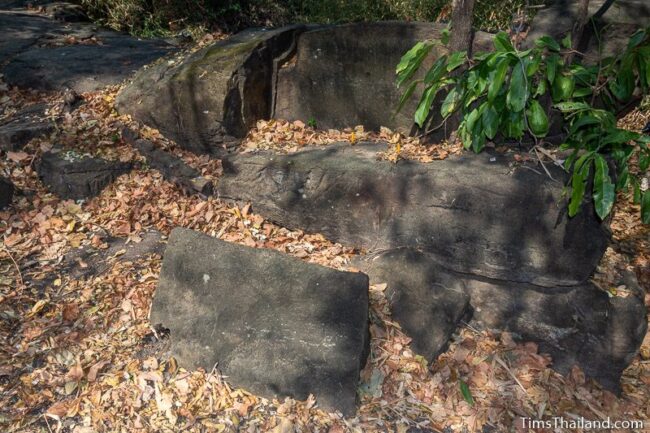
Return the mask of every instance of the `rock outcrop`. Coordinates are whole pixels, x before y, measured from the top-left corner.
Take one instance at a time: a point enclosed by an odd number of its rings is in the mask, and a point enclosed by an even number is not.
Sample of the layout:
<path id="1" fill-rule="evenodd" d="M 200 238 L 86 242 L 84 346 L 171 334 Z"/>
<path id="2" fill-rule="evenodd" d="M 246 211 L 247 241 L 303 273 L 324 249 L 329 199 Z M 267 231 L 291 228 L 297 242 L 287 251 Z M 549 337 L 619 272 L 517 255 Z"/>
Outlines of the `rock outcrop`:
<path id="1" fill-rule="evenodd" d="M 606 247 L 609 236 L 607 228 L 597 220 L 590 205 L 573 218 L 566 217 L 562 195 L 564 172 L 558 168 L 549 167 L 557 182 L 542 173 L 514 165 L 514 161 L 502 155 L 471 154 L 426 164 L 408 161 L 397 162 L 377 161 L 376 153 L 386 149 L 386 144 L 361 144 L 353 146 L 345 143 L 283 155 L 264 152 L 235 155 L 224 161 L 224 175 L 217 188 L 222 197 L 252 202 L 256 211 L 285 227 L 321 233 L 331 240 L 371 250 L 413 247 L 432 253 L 441 264 L 456 271 L 491 278 L 550 286 L 581 284 L 592 274 Z"/>
<path id="2" fill-rule="evenodd" d="M 544 287 L 508 281 L 483 278 L 451 271 L 437 264 L 437 260 L 429 254 L 412 249 L 404 248 L 383 253 L 378 256 L 359 260 L 359 267 L 370 276 L 371 283 L 387 283 L 387 297 L 391 302 L 394 316 L 411 337 L 416 350 L 436 336 L 458 317 L 448 313 L 460 311 L 459 293 L 468 297 L 470 306 L 466 319 L 472 318 L 473 327 L 510 331 L 519 341 L 533 341 L 539 343 L 540 351 L 551 355 L 554 369 L 566 375 L 574 364 L 580 366 L 587 376 L 597 380 L 608 389 L 618 391 L 620 376 L 636 355 L 647 331 L 646 311 L 643 290 L 637 285 L 630 284 L 631 292 L 625 297 L 612 297 L 589 282 L 568 287 Z M 414 321 L 417 316 L 422 322 Z M 432 297 L 436 302 L 430 305 Z"/>
<path id="3" fill-rule="evenodd" d="M 44 115 L 46 107 L 44 104 L 37 104 L 20 111 L 13 116 L 0 122 L 0 150 L 9 151 L 14 151 L 20 149 L 32 139 L 41 136 L 48 134 L 54 130 L 54 123 L 48 119 Z"/>
<path id="4" fill-rule="evenodd" d="M 73 152 L 67 152 L 59 150 L 44 153 L 37 167 L 39 176 L 48 189 L 58 196 L 64 199 L 83 199 L 96 196 L 109 184 L 114 181 L 117 177 L 130 171 L 132 167 L 130 163 L 125 163 L 117 161 L 110 161 L 77 154 Z"/>
<path id="5" fill-rule="evenodd" d="M 228 243 L 194 231 L 178 228 L 172 231 L 164 256 L 160 279 L 152 304 L 151 323 L 162 325 L 170 330 L 171 352 L 185 368 L 192 369 L 201 367 L 210 372 L 216 364 L 230 383 L 267 397 L 286 396 L 303 399 L 314 393 L 320 407 L 330 410 L 338 410 L 348 416 L 356 412 L 356 392 L 360 373 L 369 351 L 368 310 L 368 277 L 361 273 L 343 272 L 307 263 L 271 250 L 250 248 Z"/>
<path id="6" fill-rule="evenodd" d="M 4 79 L 9 85 L 40 90 L 48 90 L 60 91 L 69 88 L 79 92 L 93 91 L 109 85 L 118 84 L 142 67 L 165 55 L 174 51 L 174 47 L 161 40 L 141 40 L 126 34 L 102 29 L 88 23 L 64 23 L 48 18 L 18 10 L 16 11 L 0 11 L 0 28 L 2 32 L 0 43 L 0 70 L 4 75 Z M 56 10 L 52 10 L 53 15 L 58 17 Z M 67 14 L 67 19 L 72 18 Z"/>
<path id="7" fill-rule="evenodd" d="M 131 84 L 120 93 L 117 99 L 118 109 L 159 130 L 185 148 L 197 153 L 213 153 L 221 150 L 244 136 L 257 120 L 270 117 L 274 78 L 279 67 L 279 61 L 291 51 L 296 35 L 304 30 L 304 26 L 293 26 L 274 30 L 247 30 L 223 41 L 218 41 L 176 64 L 162 63 L 140 72 Z"/>

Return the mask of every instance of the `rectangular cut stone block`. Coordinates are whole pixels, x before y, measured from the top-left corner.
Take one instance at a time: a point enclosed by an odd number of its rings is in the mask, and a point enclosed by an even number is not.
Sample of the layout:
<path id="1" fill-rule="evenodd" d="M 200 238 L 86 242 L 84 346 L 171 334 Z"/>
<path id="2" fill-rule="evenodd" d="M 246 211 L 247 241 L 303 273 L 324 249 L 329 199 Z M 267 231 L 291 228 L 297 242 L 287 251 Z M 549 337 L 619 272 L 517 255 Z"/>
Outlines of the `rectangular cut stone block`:
<path id="1" fill-rule="evenodd" d="M 286 396 L 303 399 L 314 393 L 321 408 L 340 411 L 346 415 L 354 415 L 359 374 L 365 363 L 369 349 L 368 312 L 368 277 L 361 273 L 343 272 L 304 262 L 271 250 L 249 248 L 225 242 L 192 230 L 177 228 L 171 234 L 164 256 L 160 280 L 152 305 L 151 324 L 161 324 L 170 330 L 172 352 L 182 366 L 191 369 L 202 367 L 208 371 L 216 364 L 230 383 L 267 397 Z"/>
<path id="2" fill-rule="evenodd" d="M 218 192 L 222 197 L 251 202 L 257 212 L 285 227 L 321 233 L 331 240 L 373 251 L 404 247 L 411 247 L 430 252 L 439 263 L 452 270 L 498 279 L 548 286 L 567 286 L 585 281 L 594 270 L 606 247 L 609 235 L 606 226 L 597 220 L 591 203 L 587 203 L 575 218 L 566 217 L 566 204 L 562 198 L 564 171 L 548 166 L 557 182 L 536 169 L 518 166 L 512 159 L 502 155 L 470 154 L 425 164 L 412 161 L 400 161 L 396 164 L 377 160 L 377 152 L 386 150 L 387 144 L 357 144 L 341 144 L 284 155 L 265 152 L 236 155 L 224 162 L 224 175 L 219 181 Z"/>

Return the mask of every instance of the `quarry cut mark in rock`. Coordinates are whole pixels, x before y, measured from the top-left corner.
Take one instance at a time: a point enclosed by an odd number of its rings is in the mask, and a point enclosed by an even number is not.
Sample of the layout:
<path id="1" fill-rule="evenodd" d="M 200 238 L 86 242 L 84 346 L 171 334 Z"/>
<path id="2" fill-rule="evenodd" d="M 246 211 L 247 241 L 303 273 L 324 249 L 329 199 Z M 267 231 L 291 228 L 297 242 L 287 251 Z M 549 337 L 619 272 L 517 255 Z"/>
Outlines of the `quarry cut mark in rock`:
<path id="1" fill-rule="evenodd" d="M 304 262 L 272 250 L 250 248 L 230 243 L 187 229 L 177 228 L 172 231 L 164 255 L 159 284 L 155 293 L 151 313 L 151 325 L 161 324 L 170 330 L 171 352 L 186 369 L 203 368 L 209 372 L 216 364 L 230 383 L 266 397 L 291 397 L 302 400 L 314 393 L 320 407 L 331 411 L 338 410 L 348 417 L 356 412 L 356 394 L 360 371 L 364 367 L 369 350 L 368 309 L 368 277 L 361 273 L 344 272 Z"/>

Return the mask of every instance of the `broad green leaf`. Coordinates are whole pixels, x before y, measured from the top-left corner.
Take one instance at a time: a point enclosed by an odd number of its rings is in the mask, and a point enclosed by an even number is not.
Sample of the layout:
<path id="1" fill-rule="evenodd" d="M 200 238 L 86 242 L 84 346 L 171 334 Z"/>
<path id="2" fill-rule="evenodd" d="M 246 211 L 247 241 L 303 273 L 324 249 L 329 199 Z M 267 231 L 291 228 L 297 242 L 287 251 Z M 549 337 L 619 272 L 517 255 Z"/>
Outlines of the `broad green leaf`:
<path id="1" fill-rule="evenodd" d="M 547 82 L 545 78 L 542 78 L 539 83 L 535 92 L 533 96 L 535 97 L 540 96 L 546 94 L 547 90 Z"/>
<path id="2" fill-rule="evenodd" d="M 487 105 L 483 112 L 482 119 L 482 123 L 483 131 L 485 135 L 489 140 L 493 139 L 496 134 L 498 130 L 499 122 L 499 115 L 497 111 L 494 106 L 488 103 L 483 103 Z"/>
<path id="3" fill-rule="evenodd" d="M 434 43 L 428 42 L 419 42 L 403 56 L 396 70 L 398 76 L 397 87 L 399 87 L 409 79 L 410 79 L 420 66 L 423 60 L 432 48 Z"/>
<path id="4" fill-rule="evenodd" d="M 636 47 L 645 39 L 646 35 L 646 31 L 641 29 L 637 31 L 630 37 L 628 44 L 628 49 L 631 49 Z"/>
<path id="5" fill-rule="evenodd" d="M 470 406 L 474 406 L 475 403 L 472 395 L 468 385 L 464 381 L 459 379 L 460 390 L 462 395 L 464 399 Z"/>
<path id="6" fill-rule="evenodd" d="M 479 110 L 475 108 L 469 113 L 466 118 L 466 126 L 469 131 L 473 130 L 475 126 L 477 121 L 480 120 L 479 114 Z"/>
<path id="7" fill-rule="evenodd" d="M 445 73 L 446 68 L 445 67 L 447 59 L 447 55 L 443 55 L 437 59 L 426 74 L 424 80 L 425 84 L 430 84 L 440 80 Z"/>
<path id="8" fill-rule="evenodd" d="M 553 105 L 562 112 L 572 112 L 577 111 L 588 110 L 591 108 L 588 104 L 581 102 L 560 102 Z"/>
<path id="9" fill-rule="evenodd" d="M 593 196 L 596 212 L 600 219 L 603 220 L 609 215 L 615 200 L 615 187 L 611 180 L 608 171 L 608 166 L 606 160 L 599 154 L 594 155 L 594 163 L 595 169 L 593 189 Z"/>
<path id="10" fill-rule="evenodd" d="M 409 85 L 405 91 L 401 96 L 399 102 L 396 112 L 399 113 L 403 107 L 405 103 L 409 100 L 416 88 L 418 83 L 418 81 L 413 81 L 413 82 L 409 84 Z"/>
<path id="11" fill-rule="evenodd" d="M 406 70 L 413 61 L 419 56 L 422 51 L 427 49 L 427 46 L 431 47 L 433 45 L 426 42 L 419 41 L 409 50 L 403 55 L 401 59 L 396 68 L 396 74 L 399 74 Z"/>
<path id="12" fill-rule="evenodd" d="M 620 171 L 617 176 L 616 190 L 622 190 L 626 188 L 629 182 L 630 177 L 629 174 L 629 168 L 627 164 L 625 164 Z"/>
<path id="13" fill-rule="evenodd" d="M 633 198 L 634 204 L 638 205 L 641 203 L 642 193 L 639 182 L 635 181 L 634 180 L 634 184 L 633 189 L 634 189 Z"/>
<path id="14" fill-rule="evenodd" d="M 448 45 L 450 37 L 450 32 L 449 28 L 446 28 L 442 30 L 440 39 L 441 39 L 442 44 L 447 45 Z"/>
<path id="15" fill-rule="evenodd" d="M 650 224 L 650 190 L 646 190 L 643 194 L 643 195 L 641 199 L 641 210 L 642 222 L 645 224 Z"/>
<path id="16" fill-rule="evenodd" d="M 447 72 L 450 72 L 454 70 L 463 64 L 464 64 L 467 58 L 467 52 L 465 51 L 458 51 L 460 52 L 455 52 L 449 56 L 449 62 L 447 66 Z"/>
<path id="17" fill-rule="evenodd" d="M 494 44 L 496 51 L 503 52 L 514 52 L 514 47 L 513 47 L 508 34 L 504 32 L 499 32 L 494 38 Z"/>
<path id="18" fill-rule="evenodd" d="M 546 113 L 540 103 L 536 100 L 531 100 L 529 106 L 527 114 L 529 127 L 533 135 L 537 137 L 545 137 L 549 130 L 549 122 Z"/>
<path id="19" fill-rule="evenodd" d="M 421 98 L 415 113 L 414 118 L 416 124 L 420 127 L 422 127 L 428 116 L 431 109 L 432 104 L 439 87 L 434 85 L 425 90 Z"/>
<path id="20" fill-rule="evenodd" d="M 561 74 L 556 76 L 555 80 L 552 87 L 552 93 L 553 99 L 557 101 L 561 101 L 569 99 L 572 97 L 575 86 L 575 81 L 573 76 L 569 75 L 563 75 Z"/>
<path id="21" fill-rule="evenodd" d="M 551 54 L 546 60 L 546 64 L 547 78 L 550 84 L 553 85 L 557 72 L 558 66 L 560 62 L 560 56 L 556 54 Z"/>
<path id="22" fill-rule="evenodd" d="M 602 138 L 601 142 L 603 146 L 609 144 L 622 144 L 627 143 L 638 138 L 639 134 L 635 132 L 623 129 L 617 128 L 610 128 L 606 130 Z"/>
<path id="23" fill-rule="evenodd" d="M 571 35 L 569 32 L 561 41 L 561 46 L 567 49 L 571 49 L 572 45 L 572 40 Z"/>
<path id="24" fill-rule="evenodd" d="M 458 87 L 454 87 L 446 96 L 442 104 L 440 113 L 444 117 L 448 117 L 457 107 L 461 97 Z"/>
<path id="25" fill-rule="evenodd" d="M 549 36 L 543 36 L 535 41 L 535 45 L 540 48 L 547 48 L 552 51 L 559 51 L 560 47 L 559 43 Z"/>
<path id="26" fill-rule="evenodd" d="M 527 88 L 527 80 L 523 66 L 524 65 L 518 64 L 513 67 L 511 79 L 506 101 L 509 108 L 516 112 L 522 111 L 525 108 L 528 95 Z"/>
<path id="27" fill-rule="evenodd" d="M 587 96 L 592 94 L 592 89 L 588 87 L 584 87 L 580 88 L 575 89 L 573 94 L 573 98 L 579 98 Z"/>
<path id="28" fill-rule="evenodd" d="M 518 139 L 522 137 L 525 127 L 525 122 L 523 112 L 524 111 L 518 112 L 511 111 L 507 113 L 507 119 L 505 123 L 505 135 L 509 138 L 514 138 Z"/>
<path id="29" fill-rule="evenodd" d="M 569 216 L 572 217 L 576 215 L 581 207 L 585 191 L 587 177 L 589 173 L 589 169 L 591 160 L 591 154 L 585 154 L 576 163 L 573 170 L 572 179 L 572 192 L 569 204 Z"/>
<path id="30" fill-rule="evenodd" d="M 496 97 L 501 89 L 506 77 L 507 72 L 509 67 L 509 58 L 504 57 L 499 60 L 499 62 L 495 68 L 494 75 L 488 87 L 488 101 L 493 102 Z"/>
<path id="31" fill-rule="evenodd" d="M 484 134 L 478 133 L 476 133 L 472 135 L 472 150 L 476 153 L 480 153 L 483 149 L 485 145 L 486 139 Z"/>
<path id="32" fill-rule="evenodd" d="M 588 114 L 580 116 L 576 121 L 571 124 L 570 130 L 570 134 L 575 134 L 578 130 L 584 126 L 589 125 L 600 124 L 601 120 L 595 116 Z M 561 104 L 555 104 L 556 107 Z M 563 105 L 568 103 L 562 103 Z"/>
<path id="33" fill-rule="evenodd" d="M 528 77 L 532 77 L 539 70 L 541 62 L 541 57 L 537 56 L 533 57 L 535 58 L 528 58 L 522 59 L 522 63 L 523 62 L 525 66 L 526 76 Z"/>
<path id="34" fill-rule="evenodd" d="M 647 152 L 640 152 L 639 155 L 639 169 L 643 172 L 647 171 L 650 166 L 650 152 L 645 151 Z"/>

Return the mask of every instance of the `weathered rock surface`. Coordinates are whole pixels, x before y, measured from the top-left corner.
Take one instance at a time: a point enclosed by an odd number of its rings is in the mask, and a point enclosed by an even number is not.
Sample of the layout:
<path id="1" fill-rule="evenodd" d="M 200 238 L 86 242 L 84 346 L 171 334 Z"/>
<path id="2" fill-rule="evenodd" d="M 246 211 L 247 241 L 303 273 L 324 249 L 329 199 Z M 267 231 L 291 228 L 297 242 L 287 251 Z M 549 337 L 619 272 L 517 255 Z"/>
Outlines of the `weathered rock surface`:
<path id="1" fill-rule="evenodd" d="M 144 156 L 149 166 L 159 171 L 165 179 L 178 185 L 184 191 L 188 193 L 197 193 L 204 197 L 212 195 L 213 189 L 213 185 L 212 181 L 201 176 L 200 172 L 186 164 L 184 161 L 170 153 L 156 148 L 151 141 L 144 139 L 140 139 L 134 131 L 125 128 L 122 132 L 122 138 L 128 143 L 137 148 L 140 154 Z"/>
<path id="2" fill-rule="evenodd" d="M 279 70 L 273 118 L 307 121 L 311 119 L 315 120 L 319 128 L 341 128 L 361 125 L 376 130 L 383 126 L 409 133 L 413 125 L 413 114 L 417 106 L 417 98 L 413 98 L 400 113 L 394 114 L 403 90 L 396 88 L 395 68 L 403 54 L 413 47 L 416 42 L 424 40 L 439 40 L 445 24 L 436 23 L 396 22 L 358 23 L 323 27 L 305 32 L 298 37 L 295 55 L 287 60 Z M 483 32 L 476 32 L 474 50 L 492 50 L 491 36 Z M 447 51 L 441 44 L 433 49 L 424 66 L 432 64 L 438 56 Z"/>
<path id="3" fill-rule="evenodd" d="M 30 288 L 40 291 L 44 290 L 58 278 L 88 279 L 102 274 L 110 269 L 115 262 L 136 261 L 152 254 L 162 254 L 166 245 L 160 232 L 152 230 L 139 233 L 140 242 L 127 242 L 128 238 L 118 238 L 105 234 L 101 237 L 106 246 L 101 248 L 89 245 L 70 250 L 61 257 L 57 257 L 49 263 L 37 260 L 28 261 L 21 267 L 22 271 L 38 266 L 43 272 L 37 274 L 42 279 L 30 279 L 25 282 Z"/>
<path id="4" fill-rule="evenodd" d="M 39 176 L 48 189 L 58 196 L 65 199 L 82 199 L 96 196 L 109 184 L 119 176 L 131 170 L 131 163 L 126 163 L 106 160 L 99 158 L 80 156 L 70 152 L 56 151 L 44 153 L 37 169 Z"/>
<path id="5" fill-rule="evenodd" d="M 161 63 L 139 73 L 133 82 L 120 93 L 117 99 L 117 106 L 120 111 L 129 114 L 148 125 L 155 127 L 185 148 L 198 153 L 214 152 L 244 136 L 257 120 L 271 117 L 271 97 L 275 75 L 278 67 L 277 59 L 282 59 L 291 48 L 296 34 L 303 30 L 304 26 L 292 26 L 274 30 L 248 30 L 225 40 L 219 41 L 195 53 L 178 64 Z"/>
<path id="6" fill-rule="evenodd" d="M 457 287 L 454 276 L 448 273 L 441 274 L 435 273 L 436 281 L 432 279 L 430 273 L 437 269 L 437 264 L 432 266 L 430 258 L 412 249 L 395 249 L 371 258 L 363 257 L 357 263 L 371 278 L 372 284 L 387 283 L 385 294 L 390 304 L 393 317 L 412 340 L 411 345 L 415 352 L 423 356 L 431 363 L 446 349 L 450 339 L 462 320 L 470 321 L 472 314 L 468 295 Z"/>
<path id="7" fill-rule="evenodd" d="M 553 360 L 553 368 L 566 374 L 573 365 L 579 365 L 587 375 L 611 390 L 618 390 L 621 373 L 637 354 L 647 330 L 646 310 L 641 289 L 636 285 L 634 293 L 625 298 L 619 297 L 609 298 L 608 294 L 589 283 L 566 287 L 543 287 L 521 283 L 483 278 L 451 271 L 437 264 L 437 257 L 411 249 L 401 249 L 387 252 L 376 257 L 361 261 L 361 269 L 369 274 L 372 284 L 387 283 L 387 290 L 416 295 L 397 302 L 397 311 L 407 309 L 426 318 L 430 310 L 427 293 L 435 297 L 442 290 L 464 293 L 470 298 L 474 327 L 508 330 L 522 341 L 533 341 L 539 343 L 540 351 L 551 354 Z M 414 349 L 431 337 L 436 331 L 425 332 L 417 329 L 412 333 Z M 405 302 L 405 307 L 398 303 Z"/>
<path id="8" fill-rule="evenodd" d="M 392 162 L 376 160 L 376 153 L 386 149 L 386 144 L 338 144 L 287 155 L 265 153 L 236 155 L 224 161 L 224 173 L 217 188 L 221 197 L 252 202 L 257 212 L 285 227 L 321 233 L 331 240 L 372 250 L 389 249 L 408 246 L 431 252 L 442 265 L 453 270 L 492 278 L 551 286 L 581 283 L 589 277 L 603 254 L 609 237 L 607 228 L 596 219 L 591 205 L 585 207 L 576 217 L 570 219 L 565 216 L 565 204 L 561 202 L 562 184 L 551 180 L 543 173 L 514 166 L 512 161 L 501 155 L 468 155 L 425 164 L 409 161 Z M 563 180 L 565 174 L 559 169 L 549 167 L 556 179 Z"/>
<path id="9" fill-rule="evenodd" d="M 601 50 L 604 57 L 620 54 L 626 48 L 629 38 L 637 29 L 650 26 L 650 4 L 645 0 L 618 0 L 610 7 L 597 25 L 599 30 L 602 33 L 598 39 L 590 30 L 592 28 L 588 25 L 588 33 L 591 33 L 585 42 L 585 46 L 579 47 L 580 51 L 585 53 L 585 58 L 588 63 L 597 63 Z M 537 13 L 531 25 L 531 29 L 527 36 L 527 43 L 532 44 L 534 40 L 544 35 L 549 35 L 559 40 L 572 30 L 578 11 L 578 2 L 567 0 L 554 0 L 548 7 L 541 10 Z M 594 15 L 606 0 L 590 0 L 589 5 L 589 16 Z"/>
<path id="10" fill-rule="evenodd" d="M 401 127 L 408 132 L 413 125 L 412 114 L 416 104 L 415 98 L 402 113 L 393 118 L 393 108 L 397 106 L 401 91 L 395 87 L 395 67 L 402 55 L 419 40 L 439 37 L 444 26 L 440 24 L 395 22 L 312 27 L 294 26 L 271 31 L 264 30 L 246 31 L 212 45 L 192 55 L 177 65 L 162 63 L 139 74 L 134 81 L 122 91 L 117 100 L 119 110 L 155 127 L 186 148 L 195 152 L 211 152 L 234 144 L 260 119 L 277 118 L 315 120 L 319 127 L 342 127 L 362 124 L 375 130 L 382 126 Z M 478 31 L 475 41 L 476 49 L 491 49 L 490 36 Z M 436 56 L 431 56 L 426 62 L 432 63 Z"/>
<path id="11" fill-rule="evenodd" d="M 160 40 L 140 40 L 126 34 L 99 29 L 93 25 L 80 23 L 65 24 L 46 17 L 20 11 L 0 11 L 0 66 L 6 82 L 10 85 L 41 90 L 62 90 L 69 88 L 79 92 L 92 91 L 105 86 L 119 83 L 143 66 L 174 50 L 172 46 Z M 69 44 L 70 39 L 81 43 Z"/>
<path id="12" fill-rule="evenodd" d="M 0 176 L 0 209 L 4 208 L 10 204 L 12 200 L 14 191 L 14 187 L 12 183 L 8 180 Z"/>
<path id="13" fill-rule="evenodd" d="M 171 233 L 164 257 L 159 284 L 152 303 L 151 320 L 152 325 L 160 323 L 171 331 L 171 351 L 184 367 L 191 369 L 201 367 L 209 371 L 218 363 L 219 370 L 228 376 L 228 382 L 264 396 L 290 396 L 303 400 L 312 392 L 321 407 L 351 415 L 355 412 L 356 389 L 369 349 L 368 312 L 368 278 L 365 274 L 343 272 L 303 262 L 271 250 L 254 249 L 224 242 L 194 231 L 177 228 Z"/>
<path id="14" fill-rule="evenodd" d="M 46 105 L 38 104 L 20 111 L 12 117 L 6 120 L 0 121 L 0 149 L 6 151 L 14 151 L 20 149 L 32 139 L 44 135 L 48 134 L 54 130 L 54 124 L 44 116 Z"/>

